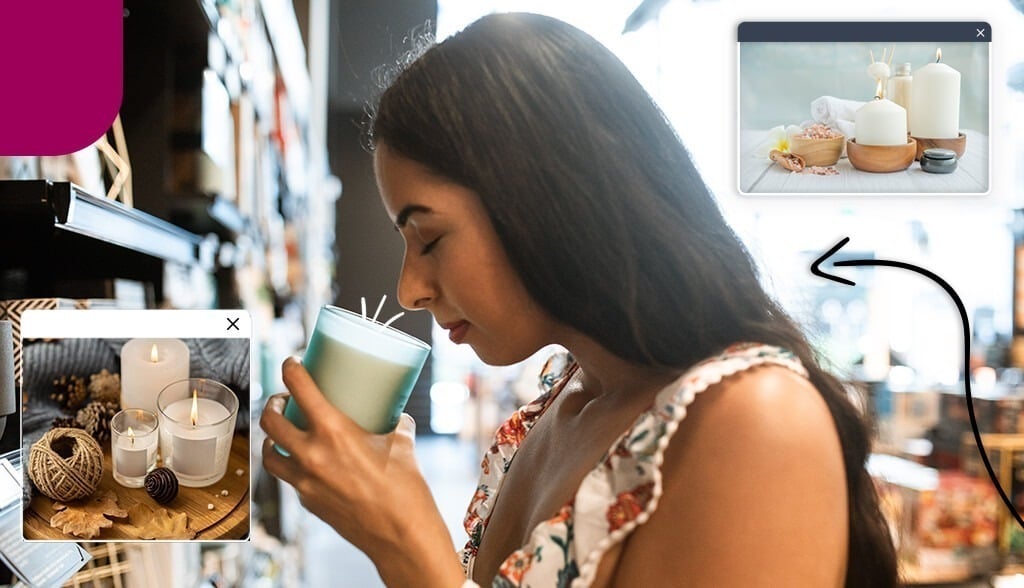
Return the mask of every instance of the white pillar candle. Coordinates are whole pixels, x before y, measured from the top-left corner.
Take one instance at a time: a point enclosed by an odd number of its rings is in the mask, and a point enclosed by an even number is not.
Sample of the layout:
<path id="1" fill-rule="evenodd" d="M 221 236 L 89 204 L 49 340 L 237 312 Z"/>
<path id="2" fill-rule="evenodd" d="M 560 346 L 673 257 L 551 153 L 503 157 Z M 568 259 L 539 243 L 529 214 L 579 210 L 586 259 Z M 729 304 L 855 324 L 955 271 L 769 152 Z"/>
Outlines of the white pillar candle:
<path id="1" fill-rule="evenodd" d="M 175 339 L 132 339 L 123 346 L 121 352 L 121 409 L 138 408 L 156 413 L 156 398 L 160 391 L 171 382 L 187 379 L 189 375 L 189 349 L 183 341 Z"/>
<path id="2" fill-rule="evenodd" d="M 127 487 L 142 487 L 147 473 L 155 466 L 158 443 L 158 421 L 155 414 L 139 409 L 129 409 L 118 412 L 111 420 L 111 450 L 113 477 L 120 484 Z"/>
<path id="3" fill-rule="evenodd" d="M 855 136 L 857 144 L 880 146 L 905 145 L 907 141 L 907 114 L 905 109 L 889 100 L 878 98 L 861 106 L 855 113 Z"/>
<path id="4" fill-rule="evenodd" d="M 913 90 L 911 94 L 911 107 L 909 112 L 910 130 L 912 136 L 920 138 L 948 139 L 957 138 L 959 133 L 960 73 L 948 65 L 940 62 L 941 50 L 936 52 L 936 62 L 925 65 L 913 73 Z"/>
<path id="5" fill-rule="evenodd" d="M 181 399 L 180 387 L 175 384 L 168 387 L 159 402 L 160 418 L 160 446 L 165 466 L 174 471 L 182 485 L 192 487 L 203 487 L 217 482 L 225 473 L 230 452 L 238 406 L 237 399 L 229 389 L 221 384 L 207 380 L 193 379 L 190 383 L 191 394 Z"/>

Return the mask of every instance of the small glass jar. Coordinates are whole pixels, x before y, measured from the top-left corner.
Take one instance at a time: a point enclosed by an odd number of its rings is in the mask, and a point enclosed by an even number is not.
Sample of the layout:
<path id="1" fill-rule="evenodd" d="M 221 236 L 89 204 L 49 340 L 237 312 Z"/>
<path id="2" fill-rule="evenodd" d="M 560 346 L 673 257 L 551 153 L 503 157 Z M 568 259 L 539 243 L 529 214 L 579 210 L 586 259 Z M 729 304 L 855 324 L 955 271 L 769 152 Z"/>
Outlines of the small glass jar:
<path id="1" fill-rule="evenodd" d="M 110 423 L 112 468 L 114 479 L 123 486 L 135 488 L 143 487 L 146 474 L 155 467 L 158 445 L 158 419 L 154 413 L 141 409 L 126 409 L 115 414 Z"/>

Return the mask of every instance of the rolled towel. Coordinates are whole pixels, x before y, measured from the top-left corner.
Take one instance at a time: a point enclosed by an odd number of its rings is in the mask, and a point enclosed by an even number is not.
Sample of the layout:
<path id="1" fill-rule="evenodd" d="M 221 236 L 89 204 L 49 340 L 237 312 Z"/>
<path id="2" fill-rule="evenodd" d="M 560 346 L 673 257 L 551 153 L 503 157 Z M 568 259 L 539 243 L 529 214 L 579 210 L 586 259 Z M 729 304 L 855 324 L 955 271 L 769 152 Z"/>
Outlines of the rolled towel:
<path id="1" fill-rule="evenodd" d="M 848 120 L 837 120 L 832 127 L 836 128 L 840 132 L 848 139 L 855 137 L 855 122 Z"/>
<path id="2" fill-rule="evenodd" d="M 822 96 L 812 101 L 811 106 L 811 115 L 814 120 L 832 127 L 838 120 L 853 121 L 856 110 L 866 102 L 836 98 L 832 96 Z"/>

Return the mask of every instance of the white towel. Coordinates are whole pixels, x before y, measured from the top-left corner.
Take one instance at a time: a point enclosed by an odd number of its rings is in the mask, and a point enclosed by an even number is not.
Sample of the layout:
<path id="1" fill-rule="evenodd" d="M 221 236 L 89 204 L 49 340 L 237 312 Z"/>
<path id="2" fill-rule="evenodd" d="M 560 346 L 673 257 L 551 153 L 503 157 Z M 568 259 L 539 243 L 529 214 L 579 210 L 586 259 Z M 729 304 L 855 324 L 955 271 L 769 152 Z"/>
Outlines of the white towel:
<path id="1" fill-rule="evenodd" d="M 855 123 L 851 120 L 836 120 L 833 126 L 838 129 L 845 137 L 847 139 L 855 138 Z"/>
<path id="2" fill-rule="evenodd" d="M 837 121 L 853 121 L 856 110 L 866 102 L 836 98 L 832 96 L 822 96 L 812 101 L 811 106 L 811 117 L 816 121 L 833 127 Z"/>

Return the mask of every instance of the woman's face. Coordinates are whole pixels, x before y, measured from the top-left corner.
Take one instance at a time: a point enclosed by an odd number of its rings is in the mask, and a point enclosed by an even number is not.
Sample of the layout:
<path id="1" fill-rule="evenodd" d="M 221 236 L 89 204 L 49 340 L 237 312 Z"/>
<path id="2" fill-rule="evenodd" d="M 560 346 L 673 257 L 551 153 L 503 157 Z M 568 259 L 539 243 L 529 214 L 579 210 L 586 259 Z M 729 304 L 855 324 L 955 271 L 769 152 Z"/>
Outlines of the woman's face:
<path id="1" fill-rule="evenodd" d="M 534 301 L 511 266 L 483 205 L 474 192 L 434 173 L 421 164 L 396 154 L 384 144 L 379 144 L 374 155 L 375 174 L 385 208 L 405 241 L 405 252 L 398 288 L 399 303 L 408 310 L 428 309 L 454 342 L 469 344 L 484 362 L 494 365 L 507 365 L 524 359 L 554 339 L 556 324 Z"/>

